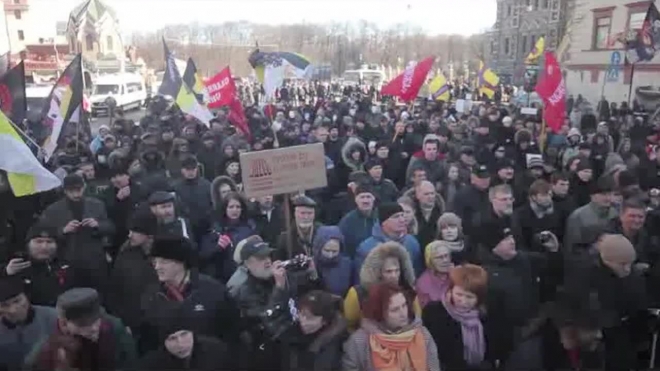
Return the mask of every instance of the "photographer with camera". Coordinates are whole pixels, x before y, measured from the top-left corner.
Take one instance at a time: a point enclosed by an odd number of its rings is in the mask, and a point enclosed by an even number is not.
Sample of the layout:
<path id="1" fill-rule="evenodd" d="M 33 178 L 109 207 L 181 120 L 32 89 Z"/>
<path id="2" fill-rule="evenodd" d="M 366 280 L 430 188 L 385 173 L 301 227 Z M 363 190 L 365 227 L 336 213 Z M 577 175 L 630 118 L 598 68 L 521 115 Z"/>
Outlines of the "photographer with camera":
<path id="1" fill-rule="evenodd" d="M 267 243 L 255 240 L 249 240 L 241 250 L 241 259 L 247 270 L 248 276 L 246 282 L 239 288 L 235 298 L 243 319 L 241 338 L 243 344 L 242 365 L 241 369 L 250 370 L 272 370 L 274 365 L 279 364 L 280 356 L 279 337 L 290 329 L 293 324 L 296 311 L 294 299 L 319 285 L 318 277 L 313 261 L 305 256 L 300 256 L 288 261 L 271 261 L 271 255 L 273 251 Z"/>

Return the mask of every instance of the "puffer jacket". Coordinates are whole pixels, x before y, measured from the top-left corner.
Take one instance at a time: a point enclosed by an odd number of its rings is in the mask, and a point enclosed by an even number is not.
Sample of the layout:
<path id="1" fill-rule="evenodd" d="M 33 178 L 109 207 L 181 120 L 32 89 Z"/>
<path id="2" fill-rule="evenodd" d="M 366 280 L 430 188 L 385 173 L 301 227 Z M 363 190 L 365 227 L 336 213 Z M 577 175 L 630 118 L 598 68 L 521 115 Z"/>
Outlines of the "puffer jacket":
<path id="1" fill-rule="evenodd" d="M 387 242 L 396 242 L 404 246 L 408 253 L 412 262 L 416 276 L 420 276 L 424 269 L 423 260 L 420 245 L 416 238 L 410 235 L 406 234 L 395 240 L 385 235 L 380 224 L 376 223 L 373 227 L 372 232 L 372 236 L 362 242 L 358 247 L 355 258 L 354 263 L 356 275 L 360 270 L 368 254 L 378 245 Z"/>

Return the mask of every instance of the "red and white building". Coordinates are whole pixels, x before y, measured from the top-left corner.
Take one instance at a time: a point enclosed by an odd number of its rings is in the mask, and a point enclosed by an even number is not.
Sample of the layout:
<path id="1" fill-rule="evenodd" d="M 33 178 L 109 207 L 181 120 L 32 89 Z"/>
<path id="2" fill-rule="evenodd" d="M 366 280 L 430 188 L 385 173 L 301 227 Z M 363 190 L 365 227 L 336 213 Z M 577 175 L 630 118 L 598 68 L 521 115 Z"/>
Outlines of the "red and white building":
<path id="1" fill-rule="evenodd" d="M 660 52 L 652 61 L 636 63 L 633 73 L 632 65 L 626 61 L 623 45 L 620 41 L 629 30 L 638 30 L 642 25 L 651 1 L 619 0 L 576 0 L 573 18 L 569 28 L 570 42 L 562 59 L 562 66 L 565 70 L 568 93 L 576 96 L 580 94 L 594 105 L 604 95 L 609 102 L 618 103 L 629 100 L 629 93 L 632 84 L 633 98 L 637 88 L 649 86 L 660 88 Z M 620 52 L 622 63 L 619 73 L 607 76 L 614 51 Z"/>

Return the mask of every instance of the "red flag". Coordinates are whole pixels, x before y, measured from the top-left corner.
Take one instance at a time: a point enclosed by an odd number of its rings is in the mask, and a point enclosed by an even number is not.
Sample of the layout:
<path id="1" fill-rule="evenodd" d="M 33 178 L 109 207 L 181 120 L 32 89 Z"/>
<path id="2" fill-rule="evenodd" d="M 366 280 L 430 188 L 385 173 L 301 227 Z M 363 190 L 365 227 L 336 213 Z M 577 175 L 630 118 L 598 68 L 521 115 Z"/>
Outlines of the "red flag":
<path id="1" fill-rule="evenodd" d="M 229 105 L 230 110 L 228 116 L 229 121 L 239 130 L 245 135 L 249 138 L 251 134 L 245 113 L 242 105 L 238 98 L 234 97 Z"/>
<path id="2" fill-rule="evenodd" d="M 229 67 L 227 67 L 206 81 L 205 84 L 209 97 L 208 107 L 213 109 L 225 106 L 230 105 L 236 94 L 236 90 L 235 83 L 231 75 Z"/>
<path id="3" fill-rule="evenodd" d="M 436 57 L 429 57 L 414 65 L 407 67 L 405 71 L 381 89 L 381 94 L 395 96 L 399 97 L 402 101 L 407 102 L 413 101 L 416 98 L 421 87 L 424 83 Z"/>
<path id="4" fill-rule="evenodd" d="M 545 52 L 545 65 L 544 72 L 539 80 L 535 89 L 544 102 L 543 116 L 547 125 L 553 132 L 557 133 L 560 131 L 566 112 L 565 104 L 566 94 L 566 89 L 562 73 L 558 62 L 553 52 Z"/>

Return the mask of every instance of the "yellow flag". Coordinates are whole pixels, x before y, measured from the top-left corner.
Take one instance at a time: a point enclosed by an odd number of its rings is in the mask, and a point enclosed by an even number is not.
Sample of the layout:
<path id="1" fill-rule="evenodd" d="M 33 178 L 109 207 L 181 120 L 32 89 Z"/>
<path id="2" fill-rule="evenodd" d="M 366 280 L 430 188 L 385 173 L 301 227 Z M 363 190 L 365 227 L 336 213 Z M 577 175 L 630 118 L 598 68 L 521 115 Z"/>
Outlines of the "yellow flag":
<path id="1" fill-rule="evenodd" d="M 480 60 L 480 65 L 478 77 L 478 88 L 480 93 L 486 95 L 489 99 L 493 99 L 496 90 L 499 83 L 499 78 L 491 69 L 487 68 L 484 62 Z"/>
<path id="2" fill-rule="evenodd" d="M 544 51 L 545 44 L 544 37 L 540 37 L 537 41 L 534 47 L 530 53 L 528 55 L 525 60 L 526 65 L 527 64 L 536 64 L 543 53 Z"/>
<path id="3" fill-rule="evenodd" d="M 429 91 L 431 95 L 432 100 L 442 101 L 446 102 L 450 100 L 450 87 L 447 83 L 445 76 L 440 74 L 434 78 L 429 84 Z"/>

